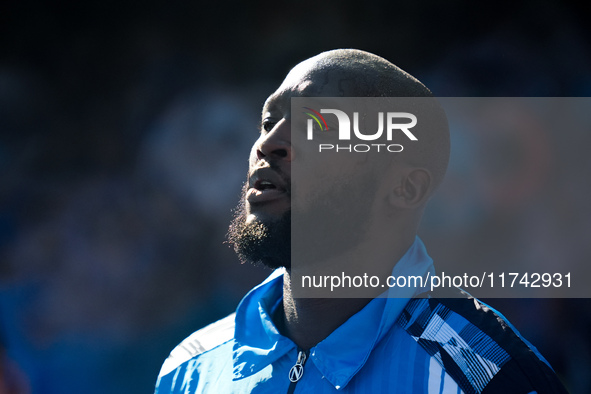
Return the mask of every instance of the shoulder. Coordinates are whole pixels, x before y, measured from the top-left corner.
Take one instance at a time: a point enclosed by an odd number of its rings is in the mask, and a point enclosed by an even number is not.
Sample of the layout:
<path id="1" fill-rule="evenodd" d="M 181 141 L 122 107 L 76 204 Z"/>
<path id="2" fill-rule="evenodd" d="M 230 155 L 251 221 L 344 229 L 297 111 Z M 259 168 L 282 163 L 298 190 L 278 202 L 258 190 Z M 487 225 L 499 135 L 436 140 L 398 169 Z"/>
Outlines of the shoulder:
<path id="1" fill-rule="evenodd" d="M 187 361 L 215 348 L 234 338 L 235 316 L 235 312 L 224 318 L 205 327 L 193 333 L 172 350 L 169 356 L 165 361 L 160 371 L 159 378 L 168 374 Z"/>
<path id="2" fill-rule="evenodd" d="M 467 293 L 457 289 L 438 293 L 431 293 L 428 297 L 412 299 L 405 308 L 397 322 L 448 372 L 466 393 L 485 393 L 489 392 L 526 393 L 533 391 L 540 393 L 567 393 L 549 365 L 532 345 L 523 339 L 517 330 L 498 312 Z"/>

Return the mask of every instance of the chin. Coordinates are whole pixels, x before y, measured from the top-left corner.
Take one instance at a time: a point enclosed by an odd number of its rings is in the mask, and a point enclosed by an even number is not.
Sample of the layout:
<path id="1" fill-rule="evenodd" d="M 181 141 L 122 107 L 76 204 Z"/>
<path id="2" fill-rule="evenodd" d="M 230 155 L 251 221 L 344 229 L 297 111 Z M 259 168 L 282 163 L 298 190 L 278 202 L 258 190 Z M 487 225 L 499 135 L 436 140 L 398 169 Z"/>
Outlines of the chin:
<path id="1" fill-rule="evenodd" d="M 273 269 L 283 267 L 291 269 L 291 211 L 285 212 L 280 216 L 252 212 L 246 213 L 245 204 L 241 204 L 237 209 L 235 216 L 229 228 L 228 235 L 228 240 L 243 263 L 248 262 L 258 266 L 264 266 Z"/>

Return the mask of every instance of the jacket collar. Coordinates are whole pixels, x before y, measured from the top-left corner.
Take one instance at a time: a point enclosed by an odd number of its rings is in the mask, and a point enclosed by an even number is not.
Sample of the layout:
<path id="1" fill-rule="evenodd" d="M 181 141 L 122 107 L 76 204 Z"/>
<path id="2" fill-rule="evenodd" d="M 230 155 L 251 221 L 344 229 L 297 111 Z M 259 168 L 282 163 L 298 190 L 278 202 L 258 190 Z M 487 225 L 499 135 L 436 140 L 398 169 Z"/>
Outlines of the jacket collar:
<path id="1" fill-rule="evenodd" d="M 271 318 L 273 312 L 282 300 L 283 282 L 284 269 L 277 269 L 265 281 L 250 291 L 243 299 L 237 309 L 235 321 L 235 341 L 233 349 L 233 366 L 234 380 L 246 377 L 258 372 L 297 346 L 289 339 L 280 335 Z"/>
<path id="2" fill-rule="evenodd" d="M 344 387 L 363 366 L 376 345 L 392 328 L 409 299 L 416 293 L 416 289 L 392 287 L 382 297 L 374 299 L 321 342 L 310 350 L 310 358 L 321 373 L 337 389 Z M 237 308 L 234 353 L 234 380 L 249 376 L 263 369 L 296 347 L 292 341 L 280 335 L 271 318 L 272 313 L 282 300 L 283 280 L 284 269 L 276 271 L 261 284 L 248 293 Z M 417 237 L 409 249 L 394 267 L 392 276 L 400 276 L 419 275 L 424 277 L 428 273 L 434 274 L 433 264 L 421 240 Z"/>

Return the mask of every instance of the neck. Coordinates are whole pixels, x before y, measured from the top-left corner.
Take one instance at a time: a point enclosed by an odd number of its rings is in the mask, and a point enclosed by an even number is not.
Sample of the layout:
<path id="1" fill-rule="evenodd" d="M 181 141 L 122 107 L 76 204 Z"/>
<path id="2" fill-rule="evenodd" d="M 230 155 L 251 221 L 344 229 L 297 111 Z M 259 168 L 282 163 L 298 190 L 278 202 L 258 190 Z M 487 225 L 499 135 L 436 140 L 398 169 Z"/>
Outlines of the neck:
<path id="1" fill-rule="evenodd" d="M 293 297 L 291 286 L 291 275 L 287 270 L 284 275 L 283 296 L 283 310 L 279 309 L 279 313 L 274 317 L 281 334 L 289 338 L 302 349 L 310 349 L 327 337 L 337 328 L 371 301 L 371 298 L 297 298 Z"/>
<path id="2" fill-rule="evenodd" d="M 302 349 L 310 349 L 326 338 L 336 329 L 344 323 L 352 316 L 362 309 L 375 297 L 379 296 L 382 290 L 370 288 L 359 298 L 298 298 L 294 297 L 292 286 L 292 276 L 290 270 L 285 271 L 283 285 L 283 308 L 279 308 L 274 317 L 275 322 L 281 334 L 289 338 Z M 371 272 L 381 278 L 381 283 L 385 283 L 385 278 L 391 274 L 394 265 L 382 263 L 386 261 L 397 262 L 410 246 L 414 240 L 414 236 L 397 245 L 397 248 L 390 248 L 386 255 L 372 256 L 377 258 L 373 260 L 353 258 L 352 261 L 364 261 L 363 267 L 359 267 L 358 263 L 346 270 L 351 275 L 364 274 L 355 270 L 361 269 L 366 272 Z M 370 264 L 371 260 L 380 262 L 383 264 Z M 340 293 L 344 296 L 348 293 Z M 342 264 L 344 259 L 340 259 Z"/>

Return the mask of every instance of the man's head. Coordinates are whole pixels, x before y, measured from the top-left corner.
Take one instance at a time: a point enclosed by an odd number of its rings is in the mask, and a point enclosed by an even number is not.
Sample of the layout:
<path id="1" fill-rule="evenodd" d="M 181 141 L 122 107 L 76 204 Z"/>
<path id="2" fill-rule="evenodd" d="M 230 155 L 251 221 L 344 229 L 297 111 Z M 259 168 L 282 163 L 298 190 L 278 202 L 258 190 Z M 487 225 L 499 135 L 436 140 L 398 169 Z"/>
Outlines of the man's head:
<path id="1" fill-rule="evenodd" d="M 283 266 L 290 267 L 291 210 L 292 206 L 291 186 L 292 162 L 306 159 L 305 152 L 298 152 L 293 147 L 291 136 L 291 97 L 431 97 L 431 92 L 416 79 L 381 57 L 360 50 L 342 49 L 322 53 L 299 64 L 291 70 L 281 85 L 266 101 L 263 109 L 260 136 L 252 148 L 249 160 L 249 173 L 242 200 L 230 229 L 229 237 L 241 259 L 253 262 L 260 262 L 272 268 Z M 368 191 L 366 179 L 350 179 L 346 174 L 335 172 L 334 183 L 313 195 L 308 212 L 312 214 L 325 209 L 334 209 L 332 202 L 344 195 L 344 202 L 361 204 L 358 221 L 361 228 L 371 207 L 369 202 L 380 193 L 380 198 L 386 198 L 394 211 L 392 229 L 414 239 L 422 211 L 427 200 L 442 179 L 446 169 L 449 153 L 449 138 L 446 124 L 439 127 L 431 127 L 424 131 L 420 145 L 411 148 L 380 166 L 386 170 L 378 174 L 372 173 L 371 177 L 378 176 L 383 181 L 371 183 Z M 351 243 L 357 242 L 356 235 L 343 233 L 344 237 L 351 236 Z M 343 214 L 335 209 L 335 215 Z"/>

